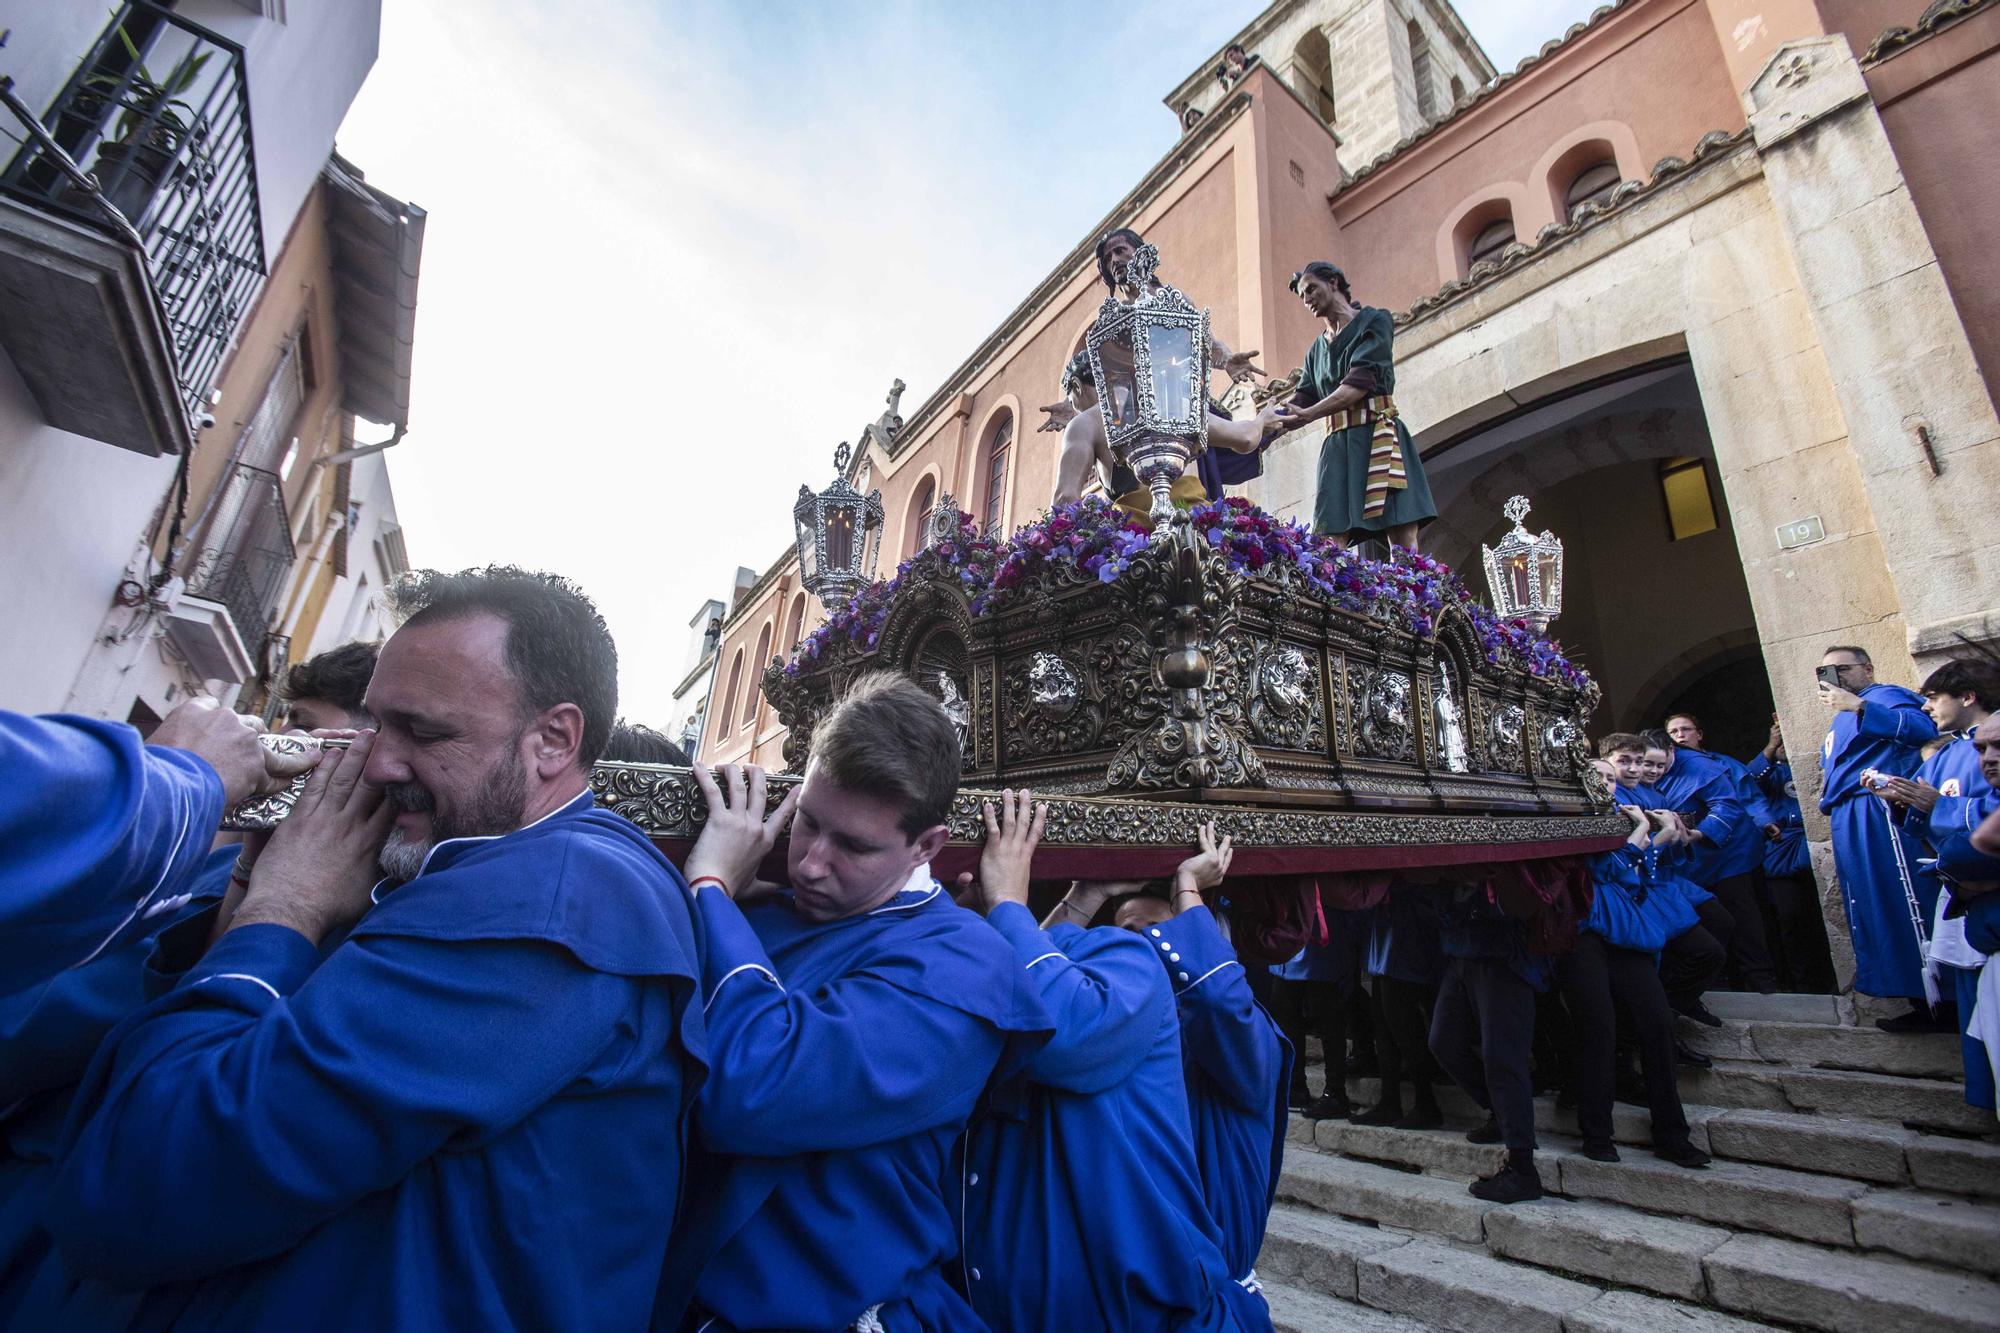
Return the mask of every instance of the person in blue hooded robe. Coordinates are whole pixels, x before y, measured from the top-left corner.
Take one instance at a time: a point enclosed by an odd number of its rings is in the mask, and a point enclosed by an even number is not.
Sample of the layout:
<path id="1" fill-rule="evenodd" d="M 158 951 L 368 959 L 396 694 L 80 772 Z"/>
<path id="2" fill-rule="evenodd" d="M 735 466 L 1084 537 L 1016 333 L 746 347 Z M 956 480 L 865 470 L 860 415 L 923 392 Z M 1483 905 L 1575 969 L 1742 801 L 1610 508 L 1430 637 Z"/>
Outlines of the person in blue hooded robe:
<path id="1" fill-rule="evenodd" d="M 1921 748 L 1938 734 L 1917 693 L 1903 687 L 1876 681 L 1870 656 L 1857 646 L 1834 646 L 1825 652 L 1820 669 L 1833 679 L 1820 681 L 1820 695 L 1832 710 L 1832 721 L 1822 746 L 1821 811 L 1830 818 L 1835 861 L 1856 961 L 1854 989 L 1871 996 L 1908 998 L 1914 1003 L 1910 1016 L 1887 1021 L 1893 1030 L 1930 1030 L 1923 960 L 1933 902 L 1926 900 L 1926 884 L 1913 873 L 1914 843 L 1899 829 L 1871 786 L 1889 777 L 1910 777 L 1922 763 Z"/>
<path id="2" fill-rule="evenodd" d="M 702 1075 L 696 929 L 686 889 L 638 828 L 592 804 L 586 776 L 615 716 L 616 654 L 601 619 L 584 596 L 556 578 L 499 569 L 413 581 L 402 605 L 414 612 L 384 648 L 367 700 L 384 727 L 324 761 L 254 867 L 249 887 L 218 939 L 168 993 L 123 1021 L 106 1039 L 77 1092 L 46 1210 L 63 1277 L 54 1307 L 23 1311 L 23 1326 L 72 1328 L 639 1327 L 649 1317 L 680 1194 L 683 1134 Z"/>
<path id="3" fill-rule="evenodd" d="M 936 700 L 909 678 L 885 673 L 862 679 L 816 727 L 805 781 L 769 814 L 762 770 L 723 766 L 720 787 L 698 768 L 710 815 L 686 866 L 708 934 L 704 988 L 712 1073 L 697 1110 L 698 1155 L 687 1216 L 668 1261 L 653 1326 L 722 1330 L 888 1328 L 979 1329 L 980 1321 L 944 1272 L 960 1241 L 947 1193 L 953 1148 L 994 1070 L 1013 1068 L 1050 1031 L 1047 1016 L 1005 943 L 934 883 L 927 863 L 943 846 L 961 764 L 956 731 Z M 789 817 L 788 887 L 736 904 Z"/>
<path id="4" fill-rule="evenodd" d="M 999 1080 L 965 1137 L 954 1198 L 962 1211 L 961 1283 L 980 1319 L 999 1333 L 1122 1333 L 1126 1330 L 1270 1329 L 1262 1297 L 1236 1282 L 1203 1195 L 1189 1111 L 1174 985 L 1192 986 L 1199 957 L 1140 937 L 1112 926 L 1088 929 L 1084 906 L 1069 900 L 1039 926 L 1026 906 L 1031 860 L 1044 817 L 1028 792 L 1007 791 L 998 816 L 989 805 L 978 885 L 990 925 L 1006 938 L 1051 1015 L 1055 1034 L 1018 1075 Z"/>
<path id="5" fill-rule="evenodd" d="M 1117 905 L 1113 924 L 1138 935 L 1156 951 L 1152 956 L 1168 974 L 1180 1018 L 1184 1075 L 1198 1172 L 1208 1212 L 1219 1228 L 1230 1272 L 1249 1290 L 1257 1290 L 1254 1269 L 1281 1170 L 1288 1118 L 1285 1096 L 1294 1051 L 1255 996 L 1219 920 L 1204 903 L 1203 894 L 1223 884 L 1233 853 L 1232 842 L 1209 822 L 1198 831 L 1201 850 L 1177 867 L 1169 899 L 1147 892 L 1133 892 Z M 1093 900 L 1106 886 L 1078 885 L 1067 895 L 1073 909 L 1094 919 Z"/>
<path id="6" fill-rule="evenodd" d="M 1802 809 L 1780 726 L 1774 719 L 1767 745 L 1747 763 L 1746 770 L 1758 785 L 1771 823 L 1766 827 L 1762 870 L 1777 926 L 1775 941 L 1781 981 L 1788 992 L 1825 993 L 1836 989 L 1816 879 L 1811 867 Z"/>
<path id="7" fill-rule="evenodd" d="M 248 797 L 272 779 L 254 725 L 204 699 L 185 702 L 161 722 L 150 744 L 128 725 L 71 716 L 29 717 L 0 711 L 0 769 L 10 780 L 0 796 L 0 1102 L 0 1326 L 4 1324 L 47 1257 L 49 1242 L 41 1224 L 42 1203 L 70 1097 L 103 1036 L 144 1002 L 141 967 L 157 935 L 203 910 L 226 891 L 238 849 L 209 850 L 225 804 Z"/>
<path id="8" fill-rule="evenodd" d="M 1650 783 L 1661 807 L 1680 813 L 1693 834 L 1678 872 L 1710 893 L 1730 919 L 1721 936 L 1728 952 L 1729 971 L 1742 988 L 1768 993 L 1776 990 L 1777 980 L 1766 939 L 1762 910 L 1755 891 L 1755 874 L 1763 858 L 1764 826 L 1769 819 L 1760 791 L 1743 766 L 1732 759 L 1679 743 L 1663 729 L 1641 733 L 1649 743 L 1663 747 L 1669 761 L 1666 771 Z M 1699 726 L 1685 715 L 1675 715 L 1684 733 L 1700 738 Z"/>

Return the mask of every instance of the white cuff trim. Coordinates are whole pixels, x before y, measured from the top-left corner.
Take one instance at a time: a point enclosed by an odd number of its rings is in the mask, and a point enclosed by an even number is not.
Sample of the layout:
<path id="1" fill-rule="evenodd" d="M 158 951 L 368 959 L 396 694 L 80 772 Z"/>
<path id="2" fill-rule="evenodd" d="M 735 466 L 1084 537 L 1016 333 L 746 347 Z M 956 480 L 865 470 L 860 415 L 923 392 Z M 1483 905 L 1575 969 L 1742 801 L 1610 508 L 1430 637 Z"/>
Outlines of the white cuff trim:
<path id="1" fill-rule="evenodd" d="M 275 999 L 283 998 L 273 985 L 256 975 L 236 973 L 220 973 L 201 978 L 196 984 L 202 984 L 216 980 L 238 980 L 250 982 L 264 989 Z"/>
<path id="2" fill-rule="evenodd" d="M 1041 955 L 1027 963 L 1026 968 L 1031 969 L 1038 964 L 1052 958 L 1063 958 L 1067 956 L 1059 951 L 1051 951 Z"/>
<path id="3" fill-rule="evenodd" d="M 739 965 L 728 972 L 715 983 L 704 1006 L 703 1011 L 705 1015 L 728 980 L 739 974 L 746 972 L 755 972 L 761 974 L 782 992 L 784 988 L 777 976 L 762 964 L 752 962 Z"/>
<path id="4" fill-rule="evenodd" d="M 1184 994 L 1194 988 L 1213 975 L 1230 966 L 1241 966 L 1238 961 L 1232 959 L 1219 964 L 1182 987 L 1180 993 Z"/>

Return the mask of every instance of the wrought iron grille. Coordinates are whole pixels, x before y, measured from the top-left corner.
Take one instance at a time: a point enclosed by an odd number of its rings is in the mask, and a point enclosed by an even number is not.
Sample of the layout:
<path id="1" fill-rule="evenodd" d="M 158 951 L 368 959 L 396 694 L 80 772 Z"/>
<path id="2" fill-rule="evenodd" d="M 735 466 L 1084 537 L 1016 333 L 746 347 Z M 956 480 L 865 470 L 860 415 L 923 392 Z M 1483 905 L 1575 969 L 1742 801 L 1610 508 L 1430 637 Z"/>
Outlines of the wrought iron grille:
<path id="1" fill-rule="evenodd" d="M 245 316 L 267 271 L 254 160 L 244 53 L 240 47 L 150 0 L 130 0 L 117 8 L 109 24 L 42 120 L 70 156 L 95 176 L 103 193 L 139 233 L 170 325 L 179 384 L 190 414 L 202 409 L 237 323 Z M 105 222 L 99 209 L 30 141 L 0 176 L 0 190 L 94 226 Z"/>
<path id="2" fill-rule="evenodd" d="M 262 645 L 295 554 L 279 476 L 263 469 L 238 464 L 223 482 L 223 493 L 188 579 L 188 594 L 224 604 L 244 644 L 254 650 Z"/>

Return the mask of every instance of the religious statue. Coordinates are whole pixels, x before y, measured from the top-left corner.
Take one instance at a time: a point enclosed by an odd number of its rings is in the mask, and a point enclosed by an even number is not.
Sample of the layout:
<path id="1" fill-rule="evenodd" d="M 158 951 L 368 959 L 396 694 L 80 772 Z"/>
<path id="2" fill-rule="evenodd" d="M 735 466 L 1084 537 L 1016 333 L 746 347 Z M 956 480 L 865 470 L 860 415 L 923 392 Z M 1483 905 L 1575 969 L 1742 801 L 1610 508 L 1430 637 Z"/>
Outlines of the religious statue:
<path id="1" fill-rule="evenodd" d="M 906 388 L 904 381 L 897 377 L 893 381 L 886 399 L 887 408 L 876 420 L 863 427 L 864 446 L 871 441 L 886 454 L 895 436 L 901 429 L 904 423 L 899 411 L 900 399 Z"/>
<path id="2" fill-rule="evenodd" d="M 1315 420 L 1327 420 L 1326 435 L 1320 452 L 1314 530 L 1343 544 L 1380 534 L 1394 547 L 1416 548 L 1420 528 L 1438 517 L 1422 462 L 1394 403 L 1393 319 L 1388 310 L 1356 304 L 1343 271 L 1330 263 L 1316 260 L 1294 275 L 1290 287 L 1325 328 L 1307 350 L 1297 389 L 1278 422 L 1287 433 Z"/>

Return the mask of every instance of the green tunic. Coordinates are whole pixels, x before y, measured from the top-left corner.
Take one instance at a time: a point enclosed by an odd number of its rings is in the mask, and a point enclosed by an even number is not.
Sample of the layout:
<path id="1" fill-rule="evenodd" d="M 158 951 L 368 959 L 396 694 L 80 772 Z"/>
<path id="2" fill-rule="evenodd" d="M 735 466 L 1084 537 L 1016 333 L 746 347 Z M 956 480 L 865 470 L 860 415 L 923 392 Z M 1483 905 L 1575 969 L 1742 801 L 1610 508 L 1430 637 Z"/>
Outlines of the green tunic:
<path id="1" fill-rule="evenodd" d="M 1363 517 L 1372 428 L 1362 423 L 1326 435 L 1320 454 L 1314 527 L 1317 534 L 1338 536 L 1354 531 L 1379 532 L 1410 523 L 1426 524 L 1438 515 L 1418 452 L 1401 420 L 1392 423 L 1401 446 L 1408 487 L 1389 492 L 1383 516 L 1373 519 Z M 1374 373 L 1376 385 L 1370 396 L 1394 394 L 1393 319 L 1387 310 L 1365 306 L 1337 335 L 1322 333 L 1307 349 L 1298 390 L 1298 401 L 1310 407 L 1334 391 L 1354 368 L 1363 366 Z"/>

